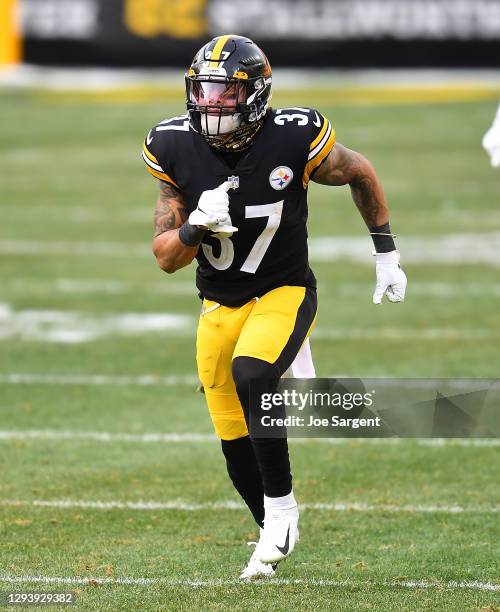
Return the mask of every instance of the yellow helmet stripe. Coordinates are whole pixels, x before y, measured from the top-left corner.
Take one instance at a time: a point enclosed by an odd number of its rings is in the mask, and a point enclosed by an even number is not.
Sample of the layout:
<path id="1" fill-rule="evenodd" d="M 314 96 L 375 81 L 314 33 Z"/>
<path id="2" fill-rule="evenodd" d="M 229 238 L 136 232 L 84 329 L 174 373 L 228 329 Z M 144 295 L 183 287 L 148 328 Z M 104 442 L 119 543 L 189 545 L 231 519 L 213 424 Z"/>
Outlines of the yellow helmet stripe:
<path id="1" fill-rule="evenodd" d="M 209 67 L 213 67 L 214 68 L 218 67 L 218 64 L 220 60 L 221 54 L 225 45 L 227 41 L 232 35 L 224 35 L 219 38 L 212 51 L 211 59 Z"/>

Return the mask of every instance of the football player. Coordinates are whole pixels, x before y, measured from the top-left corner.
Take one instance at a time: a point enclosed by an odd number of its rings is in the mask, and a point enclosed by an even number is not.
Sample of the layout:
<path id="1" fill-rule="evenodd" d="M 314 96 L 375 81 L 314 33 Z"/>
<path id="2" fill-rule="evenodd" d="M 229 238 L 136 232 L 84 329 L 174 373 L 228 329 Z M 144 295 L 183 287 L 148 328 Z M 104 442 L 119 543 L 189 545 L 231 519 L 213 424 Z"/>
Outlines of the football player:
<path id="1" fill-rule="evenodd" d="M 160 121 L 146 136 L 142 155 L 148 171 L 161 182 L 156 208 L 153 250 L 160 268 L 171 274 L 197 260 L 196 283 L 202 303 L 197 335 L 197 366 L 214 428 L 220 440 L 229 476 L 261 529 L 259 542 L 241 577 L 273 576 L 277 563 L 292 553 L 298 537 L 298 509 L 292 488 L 292 477 L 286 439 L 249 436 L 249 418 L 258 408 L 250 395 L 249 382 L 258 378 L 269 392 L 275 390 L 281 376 L 296 362 L 293 374 L 314 375 L 307 340 L 316 317 L 316 281 L 308 262 L 307 235 L 307 193 L 310 180 L 327 185 L 350 185 L 353 198 L 373 237 L 377 279 L 373 302 L 380 305 L 384 295 L 392 302 L 403 302 L 406 283 L 389 224 L 388 211 L 382 185 L 368 159 L 336 142 L 333 126 L 320 112 L 310 108 L 270 108 L 272 74 L 268 58 L 251 39 L 235 35 L 216 37 L 199 50 L 185 76 L 188 114 Z"/>
<path id="2" fill-rule="evenodd" d="M 482 144 L 484 148 L 490 156 L 491 164 L 494 167 L 500 167 L 500 105 L 499 105 L 496 116 L 492 125 L 483 138 Z"/>

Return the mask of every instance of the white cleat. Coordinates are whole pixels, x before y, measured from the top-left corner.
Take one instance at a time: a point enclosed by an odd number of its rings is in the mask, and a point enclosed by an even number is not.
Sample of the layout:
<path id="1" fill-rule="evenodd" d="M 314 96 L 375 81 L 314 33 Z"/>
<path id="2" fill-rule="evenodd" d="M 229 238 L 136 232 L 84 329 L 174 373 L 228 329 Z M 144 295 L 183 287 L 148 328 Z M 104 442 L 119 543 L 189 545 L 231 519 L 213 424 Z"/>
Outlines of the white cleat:
<path id="1" fill-rule="evenodd" d="M 255 542 L 248 542 L 249 545 L 255 546 L 255 550 L 253 552 L 247 565 L 241 574 L 239 579 L 249 581 L 264 577 L 274 577 L 276 570 L 276 564 L 269 564 L 261 562 L 258 556 L 258 550 L 259 546 L 262 541 L 262 534 L 263 530 L 261 528 L 261 536 L 259 543 Z"/>
<path id="2" fill-rule="evenodd" d="M 256 552 L 259 558 L 262 563 L 277 563 L 291 554 L 294 549 L 296 543 L 299 539 L 298 522 L 299 517 L 298 506 L 284 510 L 283 509 L 267 508 L 265 510 L 264 529 L 258 546 Z"/>

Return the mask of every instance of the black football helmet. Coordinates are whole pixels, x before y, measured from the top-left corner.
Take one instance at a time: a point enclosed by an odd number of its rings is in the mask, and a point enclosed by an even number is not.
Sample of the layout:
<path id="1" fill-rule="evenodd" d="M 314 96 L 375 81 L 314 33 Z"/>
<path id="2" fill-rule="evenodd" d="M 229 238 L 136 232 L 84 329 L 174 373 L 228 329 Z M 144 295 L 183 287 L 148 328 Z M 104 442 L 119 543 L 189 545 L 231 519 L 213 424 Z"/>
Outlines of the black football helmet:
<path id="1" fill-rule="evenodd" d="M 272 72 L 268 59 L 261 49 L 249 38 L 235 35 L 224 35 L 213 39 L 199 50 L 185 76 L 188 114 L 192 128 L 202 134 L 210 145 L 216 149 L 224 151 L 239 151 L 247 148 L 262 125 L 271 96 Z"/>

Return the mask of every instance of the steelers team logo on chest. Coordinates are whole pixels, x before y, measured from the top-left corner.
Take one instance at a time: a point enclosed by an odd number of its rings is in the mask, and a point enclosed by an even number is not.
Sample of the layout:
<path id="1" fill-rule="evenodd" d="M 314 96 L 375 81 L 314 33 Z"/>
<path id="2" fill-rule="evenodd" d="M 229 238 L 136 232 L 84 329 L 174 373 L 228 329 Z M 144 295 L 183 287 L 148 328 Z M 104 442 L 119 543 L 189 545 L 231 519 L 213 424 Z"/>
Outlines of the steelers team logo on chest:
<path id="1" fill-rule="evenodd" d="M 293 171 L 289 167 L 285 166 L 279 166 L 273 170 L 270 175 L 269 180 L 271 187 L 276 190 L 282 190 L 286 188 L 293 179 Z"/>

